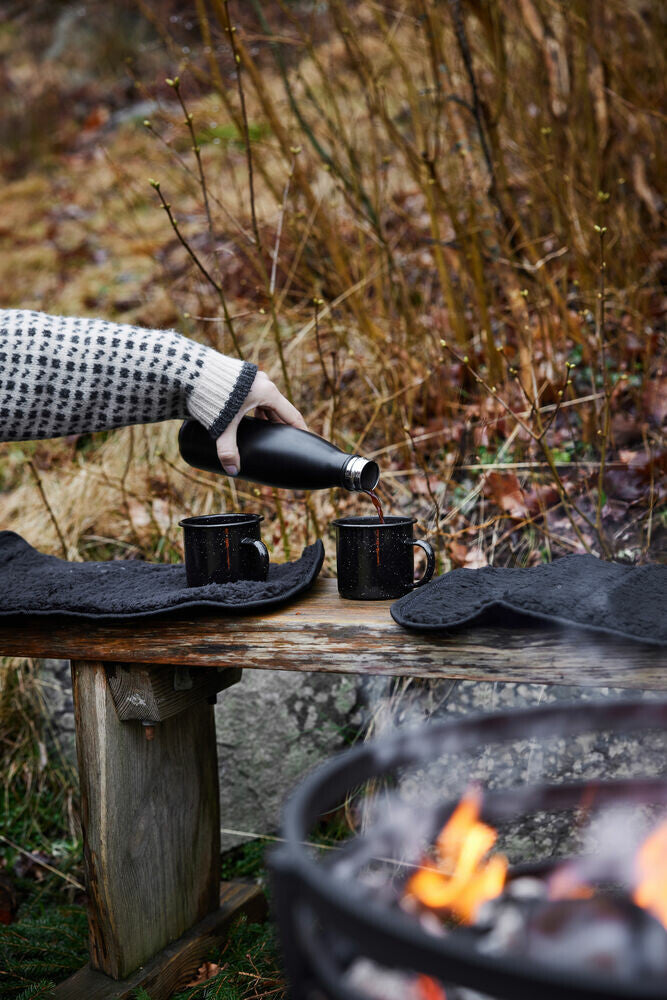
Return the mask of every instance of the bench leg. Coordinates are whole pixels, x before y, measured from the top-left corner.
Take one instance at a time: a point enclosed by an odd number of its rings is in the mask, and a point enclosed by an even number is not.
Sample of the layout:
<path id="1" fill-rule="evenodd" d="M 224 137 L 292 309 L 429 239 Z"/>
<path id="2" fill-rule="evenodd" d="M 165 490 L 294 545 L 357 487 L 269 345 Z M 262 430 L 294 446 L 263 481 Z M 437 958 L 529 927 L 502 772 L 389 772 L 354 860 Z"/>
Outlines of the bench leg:
<path id="1" fill-rule="evenodd" d="M 221 912 L 219 872 L 220 844 L 217 758 L 213 709 L 205 700 L 157 724 L 149 740 L 140 721 L 119 722 L 104 663 L 77 660 L 72 667 L 85 865 L 89 905 L 90 969 L 77 974 L 59 987 L 57 997 L 126 997 L 125 984 L 111 982 L 126 979 L 142 965 L 147 973 L 150 961 L 166 948 L 164 962 L 171 963 L 170 990 L 181 976 L 179 954 L 192 973 L 193 960 L 201 957 L 195 941 L 207 939 L 204 951 L 211 946 L 217 927 L 223 938 L 232 915 L 256 904 L 257 889 L 235 892 L 232 884 L 226 889 L 226 904 Z M 100 993 L 74 981 L 87 973 L 109 987 Z M 146 978 L 132 976 L 133 990 Z M 153 1000 L 170 993 L 156 992 Z"/>

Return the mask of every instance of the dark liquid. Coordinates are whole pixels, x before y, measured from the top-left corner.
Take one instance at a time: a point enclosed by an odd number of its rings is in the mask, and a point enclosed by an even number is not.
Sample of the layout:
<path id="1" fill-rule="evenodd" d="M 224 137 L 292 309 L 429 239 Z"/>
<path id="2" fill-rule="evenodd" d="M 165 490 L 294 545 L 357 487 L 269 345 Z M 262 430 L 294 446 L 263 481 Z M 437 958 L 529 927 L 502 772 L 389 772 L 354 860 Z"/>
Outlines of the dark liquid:
<path id="1" fill-rule="evenodd" d="M 384 525 L 384 515 L 381 501 L 374 491 L 371 490 L 362 492 L 369 496 L 377 512 L 380 523 Z M 376 532 L 376 564 L 380 566 L 380 534 L 379 529 Z"/>
<path id="2" fill-rule="evenodd" d="M 384 522 L 384 516 L 383 511 L 382 504 L 379 498 L 374 491 L 362 491 L 369 496 L 376 510 L 381 524 L 385 523 Z"/>

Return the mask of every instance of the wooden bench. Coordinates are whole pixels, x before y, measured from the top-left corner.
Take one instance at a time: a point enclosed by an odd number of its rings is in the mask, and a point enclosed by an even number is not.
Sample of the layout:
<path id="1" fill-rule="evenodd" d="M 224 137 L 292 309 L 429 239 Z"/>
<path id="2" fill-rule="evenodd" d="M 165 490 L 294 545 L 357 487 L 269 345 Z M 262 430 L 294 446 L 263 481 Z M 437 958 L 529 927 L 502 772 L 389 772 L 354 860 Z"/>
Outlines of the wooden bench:
<path id="1" fill-rule="evenodd" d="M 304 599 L 268 615 L 231 618 L 217 616 L 152 618 L 109 624 L 51 618 L 0 622 L 0 656 L 70 658 L 72 667 L 86 877 L 89 903 L 90 964 L 57 988 L 57 1000 L 121 1000 L 143 985 L 154 1000 L 163 1000 L 192 977 L 210 949 L 224 939 L 231 922 L 241 911 L 258 920 L 265 914 L 265 901 L 257 887 L 236 883 L 219 884 L 220 830 L 217 753 L 212 702 L 217 693 L 240 679 L 240 668 L 391 675 L 667 690 L 665 650 L 583 631 L 538 627 L 520 629 L 482 628 L 444 636 L 413 633 L 399 628 L 389 616 L 389 602 L 356 603 L 339 599 L 335 580 L 320 580 Z M 252 739 L 252 704 L 248 705 L 247 724 Z"/>

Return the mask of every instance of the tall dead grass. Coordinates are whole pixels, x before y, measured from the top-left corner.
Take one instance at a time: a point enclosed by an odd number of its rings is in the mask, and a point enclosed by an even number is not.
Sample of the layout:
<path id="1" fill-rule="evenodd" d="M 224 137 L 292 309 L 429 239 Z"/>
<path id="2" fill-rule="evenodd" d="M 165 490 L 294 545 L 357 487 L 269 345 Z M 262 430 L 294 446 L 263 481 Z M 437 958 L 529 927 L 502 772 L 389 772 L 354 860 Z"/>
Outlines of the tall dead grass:
<path id="1" fill-rule="evenodd" d="M 653 0 L 566 3 L 559 0 L 423 0 L 397 7 L 333 0 L 327 5 L 195 0 L 200 44 L 184 46 L 180 24 L 149 0 L 138 0 L 173 60 L 170 98 L 144 125 L 164 221 L 162 259 L 168 292 L 184 332 L 261 363 L 304 412 L 312 428 L 346 448 L 379 457 L 388 506 L 418 512 L 438 541 L 441 568 L 502 557 L 511 561 L 584 548 L 611 557 L 628 542 L 603 522 L 609 499 L 608 475 L 622 445 L 648 456 L 643 467 L 648 503 L 640 548 L 649 549 L 661 445 L 654 392 L 664 378 L 658 333 L 661 200 L 657 190 L 664 161 L 660 99 L 664 77 L 663 7 Z M 3 522 L 72 559 L 116 555 L 176 559 L 180 552 L 178 518 L 186 513 L 247 505 L 268 514 L 267 539 L 278 559 L 292 554 L 305 540 L 324 533 L 332 515 L 359 503 L 340 495 L 286 496 L 186 470 L 176 455 L 173 426 L 122 430 L 37 467 L 41 490 L 32 475 L 0 499 Z M 612 417 L 622 410 L 636 425 L 622 428 Z"/>

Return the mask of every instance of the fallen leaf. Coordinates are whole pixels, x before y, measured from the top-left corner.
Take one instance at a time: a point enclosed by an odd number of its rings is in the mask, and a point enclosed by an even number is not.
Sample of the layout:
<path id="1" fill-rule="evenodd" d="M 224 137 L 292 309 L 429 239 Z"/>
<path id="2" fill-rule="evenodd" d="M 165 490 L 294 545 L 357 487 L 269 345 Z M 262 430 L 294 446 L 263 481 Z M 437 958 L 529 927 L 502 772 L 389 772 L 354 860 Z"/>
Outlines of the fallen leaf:
<path id="1" fill-rule="evenodd" d="M 419 476 L 415 475 L 410 478 L 409 485 L 414 495 L 430 495 L 429 484 L 425 476 Z"/>
<path id="2" fill-rule="evenodd" d="M 532 517 L 538 516 L 559 502 L 559 494 L 555 486 L 548 484 L 538 484 L 529 491 L 524 493 L 524 497 L 528 513 Z"/>
<path id="3" fill-rule="evenodd" d="M 514 518 L 520 519 L 528 516 L 528 510 L 525 498 L 517 477 L 514 473 L 489 472 L 485 477 L 484 492 L 503 512 Z"/>
<path id="4" fill-rule="evenodd" d="M 185 984 L 184 988 L 188 988 L 196 986 L 211 979 L 220 973 L 221 967 L 219 964 L 212 962 L 206 962 L 201 966 L 199 967 L 197 975 L 193 980 Z"/>
<path id="5" fill-rule="evenodd" d="M 465 545 L 455 540 L 450 540 L 447 545 L 447 552 L 451 561 L 454 566 L 460 567 L 464 566 L 468 551 Z"/>
<path id="6" fill-rule="evenodd" d="M 486 555 L 479 547 L 476 546 L 468 551 L 464 564 L 464 568 L 471 569 L 477 569 L 482 568 L 488 565 L 488 561 Z"/>
<path id="7" fill-rule="evenodd" d="M 652 481 L 654 491 L 660 492 L 660 485 L 667 470 L 667 450 L 658 453 L 636 452 L 621 450 L 619 454 L 620 461 L 627 463 L 624 468 L 607 468 L 604 477 L 604 488 L 608 496 L 628 502 L 632 502 L 645 498 L 648 502 Z"/>
<path id="8" fill-rule="evenodd" d="M 109 109 L 103 105 L 96 105 L 89 113 L 81 127 L 83 132 L 88 132 L 95 131 L 105 124 L 108 120 L 110 115 Z"/>
<path id="9" fill-rule="evenodd" d="M 488 565 L 488 561 L 484 553 L 475 545 L 469 549 L 462 543 L 456 540 L 450 540 L 447 545 L 447 551 L 453 566 L 462 568 L 475 569 Z"/>
<path id="10" fill-rule="evenodd" d="M 656 426 L 660 427 L 667 419 L 667 376 L 664 375 L 647 381 L 643 395 L 643 404 L 647 415 Z"/>

